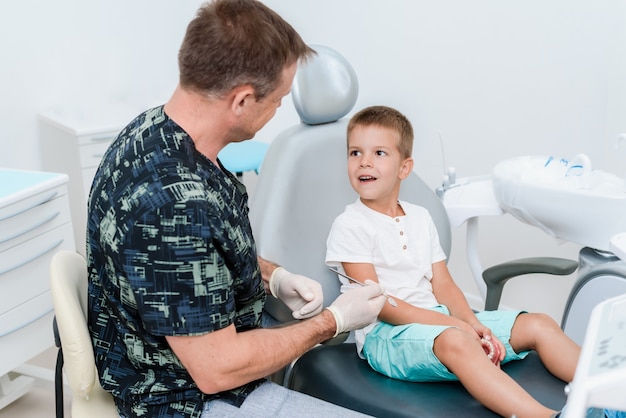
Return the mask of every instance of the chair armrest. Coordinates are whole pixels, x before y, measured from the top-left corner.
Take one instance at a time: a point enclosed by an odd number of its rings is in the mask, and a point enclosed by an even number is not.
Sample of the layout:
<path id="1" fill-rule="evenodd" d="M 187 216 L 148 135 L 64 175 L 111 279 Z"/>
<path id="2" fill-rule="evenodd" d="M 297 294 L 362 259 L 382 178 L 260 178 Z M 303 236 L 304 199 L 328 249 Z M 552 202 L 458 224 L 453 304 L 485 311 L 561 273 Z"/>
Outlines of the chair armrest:
<path id="1" fill-rule="evenodd" d="M 567 259 L 551 257 L 533 257 L 515 260 L 499 264 L 491 267 L 485 270 L 482 275 L 487 287 L 485 310 L 494 310 L 498 308 L 505 283 L 510 279 L 517 276 L 528 274 L 539 273 L 555 275 L 568 275 L 575 271 L 578 267 L 578 262 Z"/>

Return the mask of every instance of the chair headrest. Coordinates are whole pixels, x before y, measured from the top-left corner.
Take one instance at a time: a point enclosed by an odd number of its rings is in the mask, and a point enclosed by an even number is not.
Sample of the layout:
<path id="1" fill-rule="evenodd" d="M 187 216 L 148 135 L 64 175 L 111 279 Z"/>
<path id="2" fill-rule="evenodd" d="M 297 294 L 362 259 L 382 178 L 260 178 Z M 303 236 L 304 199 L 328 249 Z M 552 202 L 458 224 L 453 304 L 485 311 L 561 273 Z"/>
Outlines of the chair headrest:
<path id="1" fill-rule="evenodd" d="M 328 47 L 319 45 L 310 45 L 318 53 L 300 64 L 296 73 L 292 87 L 292 96 L 294 104 L 302 122 L 309 125 L 317 125 L 336 121 L 349 113 L 355 105 L 358 94 L 358 81 L 356 73 L 348 61 L 336 51 Z"/>

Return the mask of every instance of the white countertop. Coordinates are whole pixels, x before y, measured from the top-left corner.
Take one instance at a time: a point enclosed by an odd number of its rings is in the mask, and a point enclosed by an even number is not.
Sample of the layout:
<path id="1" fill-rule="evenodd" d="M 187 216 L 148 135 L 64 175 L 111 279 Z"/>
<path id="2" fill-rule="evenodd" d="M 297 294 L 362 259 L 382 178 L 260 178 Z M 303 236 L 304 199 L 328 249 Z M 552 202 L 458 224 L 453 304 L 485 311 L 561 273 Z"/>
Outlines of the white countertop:
<path id="1" fill-rule="evenodd" d="M 32 171 L 9 169 L 0 168 L 0 208 L 7 206 L 26 197 L 57 186 L 62 184 L 68 181 L 68 176 L 64 174 L 56 173 Z"/>

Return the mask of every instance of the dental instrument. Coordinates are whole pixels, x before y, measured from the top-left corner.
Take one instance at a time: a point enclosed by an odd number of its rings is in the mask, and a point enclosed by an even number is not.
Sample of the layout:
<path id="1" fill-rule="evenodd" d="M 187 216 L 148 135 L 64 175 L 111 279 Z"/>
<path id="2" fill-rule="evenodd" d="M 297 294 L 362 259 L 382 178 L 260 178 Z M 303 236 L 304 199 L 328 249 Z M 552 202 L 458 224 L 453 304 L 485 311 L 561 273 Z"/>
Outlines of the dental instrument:
<path id="1" fill-rule="evenodd" d="M 329 270 L 355 283 L 361 286 L 366 286 L 365 284 L 347 275 L 342 273 L 335 269 L 329 267 Z M 397 307 L 397 302 L 390 296 L 385 292 L 383 292 L 383 295 L 386 296 L 389 303 L 391 305 L 394 307 Z"/>

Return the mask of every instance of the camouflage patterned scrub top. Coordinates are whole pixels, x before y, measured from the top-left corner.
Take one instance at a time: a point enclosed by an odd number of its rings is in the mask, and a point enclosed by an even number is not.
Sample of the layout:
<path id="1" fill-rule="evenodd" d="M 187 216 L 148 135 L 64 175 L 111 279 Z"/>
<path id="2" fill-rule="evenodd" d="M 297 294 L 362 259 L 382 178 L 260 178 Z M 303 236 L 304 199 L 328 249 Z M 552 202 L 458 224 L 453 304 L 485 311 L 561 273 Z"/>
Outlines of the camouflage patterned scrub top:
<path id="1" fill-rule="evenodd" d="M 250 392 L 261 383 L 256 381 L 233 390 L 213 395 L 202 394 L 163 337 L 199 335 L 225 328 L 234 323 L 238 332 L 259 327 L 265 296 L 248 216 L 247 195 L 244 187 L 231 173 L 219 168 L 198 152 L 188 134 L 165 114 L 162 106 L 141 114 L 123 130 L 104 156 L 93 183 L 89 201 L 87 244 L 89 279 L 89 323 L 101 385 L 114 395 L 119 412 L 126 417 L 199 417 L 205 400 L 220 398 L 239 406 Z"/>

